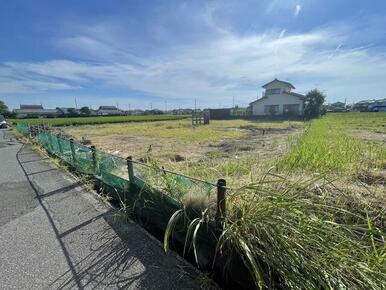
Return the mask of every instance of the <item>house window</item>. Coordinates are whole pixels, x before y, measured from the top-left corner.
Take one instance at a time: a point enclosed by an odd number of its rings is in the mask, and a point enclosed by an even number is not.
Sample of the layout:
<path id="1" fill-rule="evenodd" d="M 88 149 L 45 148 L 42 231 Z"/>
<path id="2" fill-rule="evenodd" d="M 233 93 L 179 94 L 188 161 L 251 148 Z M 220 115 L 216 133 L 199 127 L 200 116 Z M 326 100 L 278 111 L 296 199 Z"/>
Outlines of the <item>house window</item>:
<path id="1" fill-rule="evenodd" d="M 267 89 L 266 91 L 266 95 L 280 94 L 281 93 L 281 89 L 279 88 L 277 89 Z"/>
<path id="2" fill-rule="evenodd" d="M 267 114 L 273 115 L 278 113 L 279 111 L 279 105 L 265 105 L 264 108 L 264 113 Z"/>
<path id="3" fill-rule="evenodd" d="M 299 114 L 299 110 L 300 106 L 299 104 L 284 104 L 283 107 L 283 114 L 291 115 L 295 115 Z"/>

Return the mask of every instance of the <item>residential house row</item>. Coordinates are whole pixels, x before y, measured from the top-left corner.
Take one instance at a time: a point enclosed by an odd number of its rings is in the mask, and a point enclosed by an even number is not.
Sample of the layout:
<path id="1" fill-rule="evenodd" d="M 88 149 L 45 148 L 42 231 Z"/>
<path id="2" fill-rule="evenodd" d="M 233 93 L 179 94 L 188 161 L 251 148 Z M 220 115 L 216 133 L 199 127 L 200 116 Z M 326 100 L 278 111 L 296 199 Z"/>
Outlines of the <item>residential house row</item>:
<path id="1" fill-rule="evenodd" d="M 209 109 L 210 113 L 212 119 L 248 116 L 291 116 L 300 117 L 304 115 L 304 110 L 306 103 L 306 97 L 300 93 L 294 92 L 295 86 L 288 82 L 275 79 L 262 86 L 264 90 L 262 96 L 249 104 L 248 108 L 240 108 L 236 106 L 233 108 Z M 72 108 L 66 108 L 46 109 L 39 105 L 20 105 L 20 109 L 15 109 L 14 113 L 20 118 L 31 116 L 50 117 L 82 115 L 82 111 Z M 122 110 L 114 106 L 101 106 L 96 110 L 90 110 L 89 115 L 102 116 L 138 115 L 171 113 L 172 114 L 194 114 L 194 109 L 176 109 L 165 112 L 156 109 L 150 110 L 132 110 L 128 111 Z M 334 112 L 357 111 L 386 111 L 386 98 L 375 100 L 365 100 L 347 107 L 346 103 L 338 102 L 333 103 L 326 106 L 327 111 Z"/>
<path id="2" fill-rule="evenodd" d="M 155 109 L 151 110 L 131 110 L 129 111 L 120 109 L 115 106 L 100 106 L 97 110 L 89 109 L 87 113 L 85 113 L 79 109 L 64 107 L 58 107 L 55 109 L 49 109 L 45 108 L 41 105 L 20 105 L 20 109 L 14 109 L 13 112 L 17 118 L 38 117 L 52 118 L 57 117 L 62 117 L 85 116 L 114 116 L 137 115 L 162 114 L 163 112 L 160 110 Z"/>

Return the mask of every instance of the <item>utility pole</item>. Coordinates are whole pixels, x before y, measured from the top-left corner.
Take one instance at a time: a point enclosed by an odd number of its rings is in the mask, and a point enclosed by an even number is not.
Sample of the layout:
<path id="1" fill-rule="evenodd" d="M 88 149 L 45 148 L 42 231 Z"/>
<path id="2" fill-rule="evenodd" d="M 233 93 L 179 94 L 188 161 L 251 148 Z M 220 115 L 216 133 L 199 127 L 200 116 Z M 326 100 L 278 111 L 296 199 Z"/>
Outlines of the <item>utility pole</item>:
<path id="1" fill-rule="evenodd" d="M 233 95 L 232 102 L 232 106 L 234 109 L 235 105 L 235 99 Z"/>
<path id="2" fill-rule="evenodd" d="M 194 111 L 196 114 L 197 108 L 197 99 L 194 99 L 195 103 L 194 104 Z"/>
<path id="3" fill-rule="evenodd" d="M 165 100 L 165 114 L 167 111 L 167 100 Z"/>
<path id="4" fill-rule="evenodd" d="M 76 97 L 74 97 L 75 103 L 75 108 L 77 109 L 78 108 L 77 103 Z"/>

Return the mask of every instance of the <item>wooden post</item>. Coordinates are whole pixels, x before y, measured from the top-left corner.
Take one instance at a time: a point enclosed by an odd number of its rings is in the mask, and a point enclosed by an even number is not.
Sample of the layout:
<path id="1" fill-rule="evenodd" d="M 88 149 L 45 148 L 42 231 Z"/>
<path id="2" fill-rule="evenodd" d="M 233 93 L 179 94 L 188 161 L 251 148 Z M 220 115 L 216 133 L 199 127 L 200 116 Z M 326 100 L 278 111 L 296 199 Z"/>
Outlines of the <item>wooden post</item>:
<path id="1" fill-rule="evenodd" d="M 129 177 L 129 181 L 132 182 L 133 182 L 134 178 L 134 172 L 132 160 L 132 156 L 129 156 L 126 158 L 127 162 L 127 168 Z"/>
<path id="2" fill-rule="evenodd" d="M 93 144 L 90 148 L 92 152 L 92 158 L 94 171 L 97 176 L 99 174 L 98 169 L 97 159 L 96 154 L 96 148 Z"/>
<path id="3" fill-rule="evenodd" d="M 73 162 L 75 165 L 76 161 L 76 157 L 75 152 L 74 141 L 72 137 L 70 140 L 70 144 L 72 156 Z"/>
<path id="4" fill-rule="evenodd" d="M 218 179 L 217 184 L 217 206 L 216 219 L 218 222 L 222 222 L 226 215 L 226 180 L 224 179 Z"/>

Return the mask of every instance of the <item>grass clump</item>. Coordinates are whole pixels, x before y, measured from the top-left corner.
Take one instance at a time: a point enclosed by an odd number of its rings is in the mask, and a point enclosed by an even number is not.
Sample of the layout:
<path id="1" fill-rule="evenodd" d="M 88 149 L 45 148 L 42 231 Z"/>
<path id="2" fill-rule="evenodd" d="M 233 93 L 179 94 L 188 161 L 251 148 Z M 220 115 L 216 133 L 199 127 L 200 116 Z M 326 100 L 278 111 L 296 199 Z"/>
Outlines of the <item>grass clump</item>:
<path id="1" fill-rule="evenodd" d="M 235 252 L 239 255 L 247 266 L 254 279 L 256 288 L 263 289 L 384 289 L 386 281 L 386 255 L 385 232 L 373 224 L 372 219 L 365 206 L 357 208 L 355 213 L 340 205 L 339 196 L 316 195 L 313 190 L 314 179 L 290 184 L 285 177 L 267 174 L 259 182 L 250 184 L 236 191 L 229 199 L 228 216 L 225 221 L 224 230 L 219 240 L 218 249 L 220 253 Z"/>

